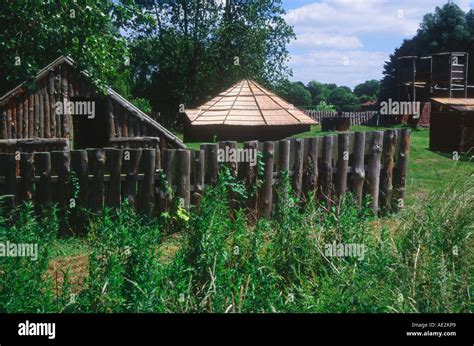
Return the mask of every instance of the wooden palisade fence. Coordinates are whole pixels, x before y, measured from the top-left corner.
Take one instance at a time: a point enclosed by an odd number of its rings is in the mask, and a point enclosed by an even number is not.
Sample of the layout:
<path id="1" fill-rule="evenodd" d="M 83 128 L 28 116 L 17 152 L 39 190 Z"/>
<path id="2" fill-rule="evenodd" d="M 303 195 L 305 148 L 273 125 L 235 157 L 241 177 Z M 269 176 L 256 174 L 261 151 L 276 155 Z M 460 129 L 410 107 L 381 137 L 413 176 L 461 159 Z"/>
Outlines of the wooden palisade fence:
<path id="1" fill-rule="evenodd" d="M 346 117 L 350 119 L 350 126 L 363 125 L 369 125 L 371 122 L 373 117 L 379 113 L 376 111 L 350 112 L 325 111 L 319 111 L 308 109 L 303 109 L 304 113 L 320 123 L 324 119 L 329 119 L 341 117 Z"/>
<path id="2" fill-rule="evenodd" d="M 311 117 L 318 122 L 323 123 L 327 119 L 335 119 L 344 118 L 350 120 L 350 126 L 365 126 L 386 127 L 403 123 L 402 122 L 403 116 L 393 115 L 383 115 L 376 111 L 348 112 L 326 111 L 320 111 L 305 109 L 304 113 Z"/>
<path id="3" fill-rule="evenodd" d="M 198 204 L 206 188 L 218 180 L 221 164 L 229 165 L 231 174 L 244 183 L 250 191 L 259 178 L 262 182 L 257 198 L 250 198 L 247 202 L 252 209 L 260 210 L 260 215 L 267 217 L 271 215 L 276 199 L 275 186 L 282 172 L 288 171 L 293 192 L 302 200 L 314 190 L 317 197 L 327 205 L 335 205 L 346 192 L 352 192 L 360 204 L 367 193 L 372 197 L 371 207 L 375 211 L 396 209 L 404 199 L 408 162 L 410 134 L 409 129 L 392 129 L 394 130 L 348 133 L 319 137 L 260 143 L 256 141 L 244 142 L 244 149 L 253 149 L 261 151 L 264 174 L 258 177 L 258 168 L 247 162 L 218 163 L 218 150 L 225 147 L 236 148 L 236 142 L 225 142 L 210 144 L 202 144 L 200 150 L 176 149 L 166 149 L 162 156 L 157 148 L 122 149 L 112 148 L 69 151 L 0 153 L 0 195 L 8 208 L 30 200 L 40 206 L 49 207 L 55 204 L 62 208 L 73 205 L 82 206 L 98 213 L 104 206 L 119 207 L 126 199 L 135 208 L 148 215 L 158 215 L 161 211 L 169 209 L 174 198 L 180 198 L 185 208 Z M 172 187 L 173 193 L 169 193 L 165 185 Z"/>

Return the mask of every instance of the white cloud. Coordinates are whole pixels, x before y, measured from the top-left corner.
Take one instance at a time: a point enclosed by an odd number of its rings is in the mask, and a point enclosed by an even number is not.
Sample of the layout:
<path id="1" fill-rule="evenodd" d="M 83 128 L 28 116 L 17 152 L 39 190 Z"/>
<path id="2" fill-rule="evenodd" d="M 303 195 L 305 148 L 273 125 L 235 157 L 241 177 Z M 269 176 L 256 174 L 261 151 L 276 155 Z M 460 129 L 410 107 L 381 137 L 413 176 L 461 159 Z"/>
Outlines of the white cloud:
<path id="1" fill-rule="evenodd" d="M 289 45 L 291 56 L 290 66 L 294 75 L 292 79 L 307 82 L 312 79 L 346 85 L 352 87 L 368 79 L 378 79 L 382 77 L 383 65 L 395 48 L 401 43 L 403 38 L 408 38 L 415 35 L 423 16 L 427 13 L 432 13 L 437 6 L 443 6 L 448 0 L 400 0 L 396 1 L 388 0 L 323 0 L 317 2 L 313 0 L 300 7 L 288 11 L 285 18 L 288 23 L 293 26 L 298 39 Z M 459 0 L 455 1 L 464 11 L 468 11 L 470 7 L 469 0 Z M 344 65 L 344 57 L 348 57 L 348 64 Z M 379 41 L 382 48 L 377 48 Z"/>
<path id="2" fill-rule="evenodd" d="M 352 35 L 356 33 L 382 33 L 396 35 L 410 36 L 415 34 L 423 15 L 434 11 L 435 7 L 444 5 L 446 0 L 419 1 L 407 0 L 394 1 L 372 0 L 325 0 L 321 2 L 314 2 L 289 11 L 286 15 L 286 19 L 289 24 L 294 25 L 297 33 L 306 32 L 316 32 L 337 33 L 347 35 Z M 455 2 L 464 10 L 469 10 L 469 0 L 462 0 Z"/>
<path id="3" fill-rule="evenodd" d="M 317 47 L 319 48 L 323 47 L 337 49 L 354 49 L 361 48 L 362 44 L 359 38 L 353 35 L 349 36 L 343 35 L 333 35 L 322 33 L 313 32 L 311 33 L 305 33 L 297 35 L 297 39 L 291 43 L 291 46 L 301 48 L 313 48 Z"/>
<path id="4" fill-rule="evenodd" d="M 351 87 L 370 79 L 381 79 L 384 62 L 388 57 L 388 53 L 377 51 L 351 50 L 320 50 L 300 54 L 296 54 L 291 56 L 290 66 L 293 70 L 293 79 L 302 81 L 306 83 L 314 79 L 326 83 L 334 83 Z"/>

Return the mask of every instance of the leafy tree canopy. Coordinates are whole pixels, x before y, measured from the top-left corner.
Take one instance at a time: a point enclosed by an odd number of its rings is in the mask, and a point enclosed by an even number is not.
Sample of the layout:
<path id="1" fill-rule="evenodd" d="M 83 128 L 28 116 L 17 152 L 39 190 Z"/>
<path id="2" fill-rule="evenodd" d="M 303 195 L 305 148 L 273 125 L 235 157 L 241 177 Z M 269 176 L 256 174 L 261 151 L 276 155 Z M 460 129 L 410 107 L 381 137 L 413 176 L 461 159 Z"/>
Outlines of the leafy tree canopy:
<path id="1" fill-rule="evenodd" d="M 380 91 L 380 81 L 376 80 L 369 80 L 357 85 L 354 89 L 354 94 L 360 97 L 365 96 L 365 98 L 370 99 L 377 99 L 379 95 Z"/>
<path id="2" fill-rule="evenodd" d="M 293 105 L 303 107 L 307 107 L 311 105 L 311 94 L 306 88 L 302 82 L 295 82 L 293 83 L 286 81 L 277 87 L 276 92 L 287 101 Z"/>
<path id="3" fill-rule="evenodd" d="M 113 84 L 122 78 L 126 63 L 125 58 L 128 54 L 125 39 L 120 35 L 114 22 L 118 17 L 130 19 L 135 13 L 134 8 L 107 0 L 82 0 L 72 1 L 68 0 L 48 1 L 4 0 L 0 6 L 0 93 L 3 94 L 23 81 L 31 79 L 39 69 L 47 65 L 61 55 L 70 55 L 78 64 L 80 68 L 88 70 L 95 79 L 95 83 L 100 86 L 99 80 Z"/>
<path id="4" fill-rule="evenodd" d="M 443 7 L 436 7 L 435 11 L 424 16 L 416 35 L 411 39 L 404 40 L 401 46 L 395 49 L 394 53 L 390 55 L 390 59 L 384 65 L 384 75 L 381 85 L 381 94 L 380 99 L 388 99 L 397 95 L 396 88 L 396 70 L 397 58 L 401 56 L 410 55 L 424 56 L 429 54 L 453 51 L 465 51 L 470 53 L 471 61 L 474 53 L 474 13 L 472 9 L 466 13 L 453 2 L 449 1 Z M 469 80 L 472 81 L 474 76 L 474 70 L 470 68 L 469 75 Z M 472 66 L 473 60 L 468 64 Z"/>

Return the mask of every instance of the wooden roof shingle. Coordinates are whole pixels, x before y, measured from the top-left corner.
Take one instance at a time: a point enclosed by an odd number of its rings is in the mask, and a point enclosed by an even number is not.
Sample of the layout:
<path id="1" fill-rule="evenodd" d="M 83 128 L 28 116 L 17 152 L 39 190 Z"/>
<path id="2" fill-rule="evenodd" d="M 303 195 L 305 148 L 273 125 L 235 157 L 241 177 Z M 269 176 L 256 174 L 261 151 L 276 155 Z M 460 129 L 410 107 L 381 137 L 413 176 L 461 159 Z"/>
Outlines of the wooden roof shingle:
<path id="1" fill-rule="evenodd" d="M 249 126 L 262 125 L 278 126 L 282 125 L 317 124 L 317 122 L 305 114 L 297 108 L 264 88 L 256 82 L 251 80 L 242 80 L 217 96 L 196 109 L 189 109 L 185 110 L 185 114 L 192 125 L 245 125 Z"/>

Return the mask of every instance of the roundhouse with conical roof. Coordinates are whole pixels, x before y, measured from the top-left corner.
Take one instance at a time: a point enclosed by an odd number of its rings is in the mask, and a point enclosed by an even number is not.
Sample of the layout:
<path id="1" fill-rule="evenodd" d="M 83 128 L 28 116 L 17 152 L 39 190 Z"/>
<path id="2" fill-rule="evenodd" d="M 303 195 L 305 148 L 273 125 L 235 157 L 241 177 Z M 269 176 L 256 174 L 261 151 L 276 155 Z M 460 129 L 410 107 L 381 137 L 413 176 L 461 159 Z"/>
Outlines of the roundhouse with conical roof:
<path id="1" fill-rule="evenodd" d="M 184 142 L 211 141 L 216 138 L 220 140 L 234 140 L 238 141 L 255 140 L 263 141 L 281 139 L 299 133 L 309 131 L 311 125 L 318 123 L 300 110 L 273 93 L 267 90 L 255 81 L 243 80 L 228 89 L 196 109 L 185 109 L 184 130 Z"/>

